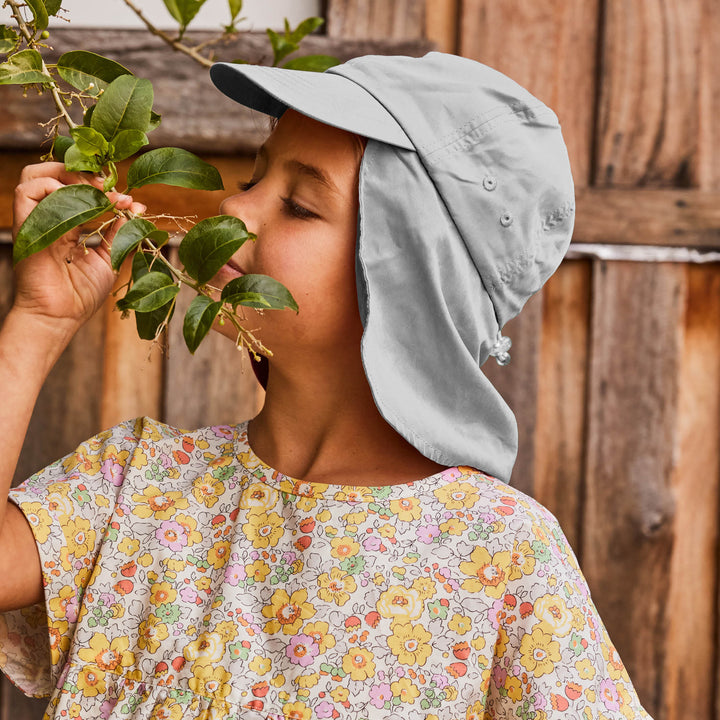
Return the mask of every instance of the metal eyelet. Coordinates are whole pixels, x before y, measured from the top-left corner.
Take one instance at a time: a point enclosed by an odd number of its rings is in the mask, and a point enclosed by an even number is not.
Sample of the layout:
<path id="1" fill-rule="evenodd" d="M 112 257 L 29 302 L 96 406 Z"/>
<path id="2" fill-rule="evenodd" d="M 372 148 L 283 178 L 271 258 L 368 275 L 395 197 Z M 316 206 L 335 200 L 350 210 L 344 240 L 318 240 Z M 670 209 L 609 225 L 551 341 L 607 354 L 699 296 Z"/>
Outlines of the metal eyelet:
<path id="1" fill-rule="evenodd" d="M 500 223 L 505 227 L 507 227 L 512 224 L 513 220 L 513 218 L 510 212 L 505 212 L 500 218 Z"/>
<path id="2" fill-rule="evenodd" d="M 486 190 L 491 191 L 495 189 L 497 185 L 497 181 L 495 177 L 491 175 L 487 175 L 483 180 L 483 186 Z"/>

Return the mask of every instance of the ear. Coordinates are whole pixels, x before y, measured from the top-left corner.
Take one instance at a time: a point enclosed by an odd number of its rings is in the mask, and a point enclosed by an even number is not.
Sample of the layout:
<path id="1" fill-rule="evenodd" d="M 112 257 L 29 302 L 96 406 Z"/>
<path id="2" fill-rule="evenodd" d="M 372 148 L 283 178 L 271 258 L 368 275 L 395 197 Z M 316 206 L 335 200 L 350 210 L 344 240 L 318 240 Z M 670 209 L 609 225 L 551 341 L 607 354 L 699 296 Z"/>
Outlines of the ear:
<path id="1" fill-rule="evenodd" d="M 249 353 L 251 362 L 251 366 L 256 377 L 265 391 L 267 386 L 269 371 L 269 362 L 267 358 L 263 356 L 260 356 L 260 360 L 256 361 L 251 353 Z"/>

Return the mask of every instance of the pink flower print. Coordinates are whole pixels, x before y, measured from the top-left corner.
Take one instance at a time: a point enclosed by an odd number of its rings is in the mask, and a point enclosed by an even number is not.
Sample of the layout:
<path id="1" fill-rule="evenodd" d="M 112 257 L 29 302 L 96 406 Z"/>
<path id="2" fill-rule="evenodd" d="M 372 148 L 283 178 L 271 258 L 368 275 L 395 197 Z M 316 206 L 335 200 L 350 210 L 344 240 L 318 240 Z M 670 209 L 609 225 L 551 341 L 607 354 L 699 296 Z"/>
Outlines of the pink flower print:
<path id="1" fill-rule="evenodd" d="M 364 549 L 371 552 L 379 550 L 382 543 L 381 538 L 371 535 L 366 538 L 362 543 Z"/>
<path id="2" fill-rule="evenodd" d="M 313 637 L 305 634 L 298 634 L 291 638 L 290 643 L 286 649 L 286 654 L 292 663 L 305 667 L 310 664 L 319 652 L 319 646 Z"/>
<path id="3" fill-rule="evenodd" d="M 611 679 L 607 678 L 600 683 L 600 695 L 605 706 L 610 711 L 617 711 L 620 709 L 619 698 L 615 683 Z"/>
<path id="4" fill-rule="evenodd" d="M 172 520 L 165 520 L 155 532 L 155 536 L 161 545 L 168 547 L 172 552 L 177 552 L 187 545 L 188 540 L 187 536 L 187 532 L 185 528 L 177 522 Z"/>
<path id="5" fill-rule="evenodd" d="M 101 468 L 101 472 L 105 480 L 118 487 L 123 483 L 123 466 L 117 463 L 115 458 L 111 456 L 102 463 Z"/>
<path id="6" fill-rule="evenodd" d="M 196 591 L 190 587 L 186 586 L 181 590 L 179 594 L 182 600 L 187 603 L 196 603 L 199 601 L 199 597 Z"/>
<path id="7" fill-rule="evenodd" d="M 371 702 L 376 708 L 380 709 L 384 708 L 385 703 L 392 700 L 393 696 L 390 685 L 389 683 L 380 683 L 382 684 L 371 686 L 370 691 Z"/>
<path id="8" fill-rule="evenodd" d="M 233 435 L 233 431 L 229 426 L 225 425 L 221 425 L 217 426 L 211 426 L 212 432 L 218 437 L 229 439 L 232 439 Z"/>
<path id="9" fill-rule="evenodd" d="M 438 526 L 434 525 L 425 525 L 417 530 L 417 537 L 419 541 L 425 544 L 430 544 L 433 542 L 434 538 L 440 536 L 440 530 Z"/>
<path id="10" fill-rule="evenodd" d="M 456 480 L 461 477 L 462 473 L 457 467 L 449 468 L 442 472 L 441 477 L 443 481 L 447 482 L 451 482 Z"/>
<path id="11" fill-rule="evenodd" d="M 159 461 L 163 468 L 167 469 L 171 467 L 172 465 L 172 459 L 166 454 L 164 453 L 160 455 Z"/>
<path id="12" fill-rule="evenodd" d="M 323 701 L 315 707 L 315 713 L 316 717 L 321 719 L 333 717 L 335 710 L 334 705 L 327 701 Z"/>
<path id="13" fill-rule="evenodd" d="M 288 552 L 283 553 L 282 558 L 285 562 L 286 564 L 290 565 L 295 562 L 297 558 L 296 554 L 292 551 L 288 551 Z"/>
<path id="14" fill-rule="evenodd" d="M 507 671 L 499 666 L 494 666 L 492 673 L 492 679 L 494 683 L 496 688 L 500 689 L 504 686 L 507 676 Z"/>
<path id="15" fill-rule="evenodd" d="M 227 566 L 225 573 L 225 582 L 233 586 L 237 586 L 239 582 L 244 581 L 247 576 L 244 565 L 235 563 Z"/>
<path id="16" fill-rule="evenodd" d="M 447 676 L 442 674 L 433 674 L 431 680 L 436 683 L 437 690 L 441 690 L 449 684 Z"/>

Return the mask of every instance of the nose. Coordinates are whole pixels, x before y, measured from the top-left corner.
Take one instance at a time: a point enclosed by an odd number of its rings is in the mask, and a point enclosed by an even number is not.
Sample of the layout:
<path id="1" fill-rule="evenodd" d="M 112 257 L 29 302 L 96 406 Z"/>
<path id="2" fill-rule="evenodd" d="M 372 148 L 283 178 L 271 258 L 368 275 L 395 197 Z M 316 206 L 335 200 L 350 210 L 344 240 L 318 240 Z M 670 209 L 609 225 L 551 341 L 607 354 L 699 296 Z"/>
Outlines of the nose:
<path id="1" fill-rule="evenodd" d="M 220 214 L 224 214 L 234 216 L 242 220 L 245 224 L 248 231 L 257 234 L 259 224 L 257 221 L 255 209 L 257 205 L 250 196 L 251 191 L 247 190 L 225 198 L 220 204 L 219 209 Z"/>

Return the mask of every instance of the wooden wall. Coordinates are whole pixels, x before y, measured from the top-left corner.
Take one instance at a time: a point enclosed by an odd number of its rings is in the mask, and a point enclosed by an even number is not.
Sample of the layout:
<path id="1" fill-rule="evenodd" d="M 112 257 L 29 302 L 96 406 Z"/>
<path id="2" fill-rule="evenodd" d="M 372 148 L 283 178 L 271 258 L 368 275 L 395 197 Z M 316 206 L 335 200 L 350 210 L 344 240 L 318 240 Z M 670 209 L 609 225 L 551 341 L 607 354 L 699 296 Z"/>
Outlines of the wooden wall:
<path id="1" fill-rule="evenodd" d="M 558 518 L 577 553 L 600 612 L 644 704 L 655 720 L 720 720 L 718 644 L 718 488 L 720 484 L 720 144 L 720 5 L 709 0 L 668 0 L 663 3 L 604 0 L 326 0 L 327 35 L 312 38 L 310 50 L 348 57 L 369 52 L 420 54 L 432 47 L 474 58 L 507 74 L 557 111 L 569 150 L 578 200 L 572 248 L 554 276 L 504 330 L 513 340 L 511 365 L 499 368 L 491 358 L 485 368 L 518 416 L 521 448 L 511 482 L 544 503 Z M 135 339 L 132 320 L 122 322 L 111 304 L 85 328 L 59 362 L 41 397 L 17 475 L 22 479 L 100 428 L 141 413 L 184 426 L 239 420 L 255 414 L 263 395 L 250 370 L 219 374 L 217 367 L 242 367 L 231 344 L 218 337 L 190 358 L 175 327 L 170 333 L 165 354 Z M 264 125 L 255 115 L 231 113 L 210 87 L 201 70 L 132 32 L 89 34 L 68 30 L 56 46 L 83 46 L 109 54 L 154 79 L 164 114 L 163 135 L 152 139 L 196 150 L 221 168 L 228 190 L 209 194 L 147 188 L 137 194 L 147 205 L 181 213 L 190 206 L 200 217 L 215 214 L 218 203 L 250 169 L 246 153 L 256 146 Z M 33 122 L 48 115 L 40 97 L 33 109 L 14 110 L 7 87 L 0 90 L 6 113 L 0 121 L 0 146 L 17 150 L 1 156 L 0 227 L 9 228 L 12 187 L 22 165 L 37 158 L 38 131 Z M 21 700 L 5 683 L 0 701 L 0 720 L 41 717 L 41 705 Z M 0 245 L 0 315 L 11 301 L 8 232 Z M 244 39 L 241 51 L 255 58 L 263 52 L 257 36 Z"/>

